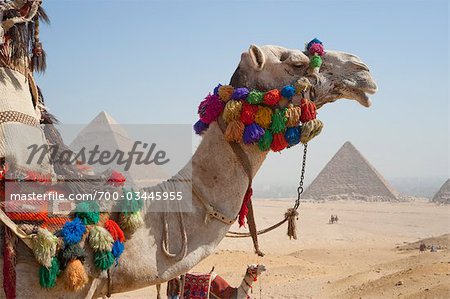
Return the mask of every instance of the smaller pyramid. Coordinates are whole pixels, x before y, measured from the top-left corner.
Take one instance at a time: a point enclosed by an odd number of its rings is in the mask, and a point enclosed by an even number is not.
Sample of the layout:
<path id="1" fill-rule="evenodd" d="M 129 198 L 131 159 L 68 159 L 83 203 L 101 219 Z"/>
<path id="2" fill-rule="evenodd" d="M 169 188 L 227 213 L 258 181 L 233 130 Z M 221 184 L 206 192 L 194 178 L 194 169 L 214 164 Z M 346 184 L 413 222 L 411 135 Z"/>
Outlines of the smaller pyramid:
<path id="1" fill-rule="evenodd" d="M 434 196 L 432 199 L 432 202 L 448 204 L 450 204 L 450 179 L 446 179 L 448 180 L 443 184 L 439 190 Z"/>
<path id="2" fill-rule="evenodd" d="M 327 164 L 306 190 L 302 197 L 306 199 L 323 200 L 353 200 L 376 201 L 398 201 L 398 194 L 381 175 L 363 156 L 351 143 L 347 141 Z"/>
<path id="3" fill-rule="evenodd" d="M 124 127 L 119 124 L 113 117 L 103 110 L 87 125 L 79 133 L 69 147 L 76 153 L 83 149 L 91 150 L 98 146 L 99 151 L 107 151 L 113 154 L 117 151 L 127 153 L 131 151 L 135 142 L 126 131 Z M 145 165 L 138 165 L 133 163 L 128 170 L 125 170 L 125 164 L 119 164 L 116 158 L 110 163 L 103 165 L 96 163 L 90 165 L 97 174 L 107 170 L 115 170 L 123 173 L 127 178 L 126 184 L 138 188 L 153 186 L 170 177 L 161 166 L 156 166 L 155 164 Z"/>

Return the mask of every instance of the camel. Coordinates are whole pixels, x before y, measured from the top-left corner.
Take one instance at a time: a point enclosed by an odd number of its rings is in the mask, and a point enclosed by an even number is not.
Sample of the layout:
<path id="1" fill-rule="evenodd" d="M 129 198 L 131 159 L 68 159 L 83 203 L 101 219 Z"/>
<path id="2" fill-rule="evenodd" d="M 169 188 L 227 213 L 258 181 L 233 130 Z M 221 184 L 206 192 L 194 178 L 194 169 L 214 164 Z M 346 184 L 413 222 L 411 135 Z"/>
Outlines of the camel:
<path id="1" fill-rule="evenodd" d="M 204 134 L 201 142 L 190 161 L 174 178 L 183 180 L 192 173 L 192 184 L 197 191 L 192 197 L 192 211 L 188 213 L 167 213 L 164 223 L 162 213 L 149 213 L 151 202 L 146 202 L 141 212 L 144 220 L 144 225 L 139 228 L 127 239 L 126 249 L 121 257 L 120 266 L 109 269 L 112 283 L 110 290 L 113 293 L 120 293 L 162 283 L 187 272 L 204 259 L 210 255 L 225 236 L 231 225 L 212 219 L 205 223 L 206 208 L 200 201 L 199 195 L 218 211 L 232 219 L 238 215 L 248 184 L 248 177 L 241 163 L 224 137 L 219 126 L 215 121 Z M 335 51 L 327 51 L 323 58 L 323 64 L 320 73 L 310 73 L 309 68 L 309 57 L 301 50 L 270 45 L 264 46 L 251 45 L 248 51 L 242 53 L 240 61 L 230 81 L 231 86 L 263 90 L 279 88 L 303 78 L 308 78 L 312 84 L 307 96 L 312 99 L 319 109 L 326 104 L 341 99 L 355 100 L 365 107 L 370 107 L 369 94 L 374 94 L 377 88 L 367 66 L 357 57 L 351 54 Z M 60 282 L 51 290 L 44 290 L 39 285 L 37 272 L 39 267 L 33 255 L 23 242 L 19 242 L 17 249 L 17 298 L 42 298 L 46 297 L 67 298 L 100 297 L 108 294 L 107 279 L 93 266 L 92 251 L 86 246 L 89 255 L 85 262 L 90 282 L 85 288 L 77 292 L 66 291 Z M 254 145 L 242 145 L 242 149 L 248 157 L 252 171 L 252 176 L 256 175 L 267 155 Z M 0 82 L 0 89 L 5 89 L 5 82 L 27 82 L 24 73 L 10 69 L 8 65 L 0 64 L 0 69 L 7 73 Z M 174 191 L 171 182 L 164 182 L 144 191 Z M 31 99 L 30 89 L 22 84 L 14 88 L 21 90 L 14 95 Z M 174 256 L 168 255 L 163 243 L 176 253 Z M 169 228 L 170 233 L 165 240 L 165 228 Z M 34 109 L 29 99 L 30 111 Z M 179 230 L 181 221 L 184 229 Z M 3 273 L 0 273 L 0 279 L 3 280 Z"/>
<path id="2" fill-rule="evenodd" d="M 239 287 L 232 287 L 220 276 L 214 273 L 213 270 L 209 273 L 213 275 L 211 277 L 211 281 L 210 298 L 224 299 L 229 298 L 241 299 L 245 299 L 249 298 L 249 293 L 252 289 L 253 284 L 254 284 L 262 273 L 266 271 L 265 265 L 259 265 L 253 264 L 246 267 L 247 268 L 242 281 Z M 179 284 L 183 281 L 182 277 L 181 279 L 175 278 L 167 283 L 177 284 L 175 288 L 168 289 L 168 294 L 167 292 L 168 299 L 178 298 L 179 292 L 176 290 L 181 290 L 182 286 Z M 170 291 L 173 289 L 175 292 Z"/>

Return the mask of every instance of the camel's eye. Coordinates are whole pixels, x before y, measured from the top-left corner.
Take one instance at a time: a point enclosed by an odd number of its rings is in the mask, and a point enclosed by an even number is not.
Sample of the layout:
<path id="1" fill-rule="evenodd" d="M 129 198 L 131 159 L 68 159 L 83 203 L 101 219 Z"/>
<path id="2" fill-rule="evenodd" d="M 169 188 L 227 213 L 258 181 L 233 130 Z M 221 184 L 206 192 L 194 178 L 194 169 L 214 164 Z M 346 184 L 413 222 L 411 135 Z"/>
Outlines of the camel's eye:
<path id="1" fill-rule="evenodd" d="M 280 61 L 283 62 L 287 59 L 289 58 L 290 54 L 289 52 L 285 52 L 281 54 Z"/>

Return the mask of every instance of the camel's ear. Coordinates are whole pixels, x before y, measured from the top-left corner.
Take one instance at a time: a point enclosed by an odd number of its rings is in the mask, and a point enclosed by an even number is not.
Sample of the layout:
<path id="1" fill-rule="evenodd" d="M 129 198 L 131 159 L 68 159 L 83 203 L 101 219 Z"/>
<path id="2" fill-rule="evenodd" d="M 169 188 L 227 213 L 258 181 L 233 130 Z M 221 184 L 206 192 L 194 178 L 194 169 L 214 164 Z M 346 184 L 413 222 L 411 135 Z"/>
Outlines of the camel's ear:
<path id="1" fill-rule="evenodd" d="M 249 49 L 249 53 L 255 68 L 258 70 L 260 70 L 264 67 L 266 59 L 264 54 L 260 47 L 259 47 L 256 45 L 251 45 Z"/>

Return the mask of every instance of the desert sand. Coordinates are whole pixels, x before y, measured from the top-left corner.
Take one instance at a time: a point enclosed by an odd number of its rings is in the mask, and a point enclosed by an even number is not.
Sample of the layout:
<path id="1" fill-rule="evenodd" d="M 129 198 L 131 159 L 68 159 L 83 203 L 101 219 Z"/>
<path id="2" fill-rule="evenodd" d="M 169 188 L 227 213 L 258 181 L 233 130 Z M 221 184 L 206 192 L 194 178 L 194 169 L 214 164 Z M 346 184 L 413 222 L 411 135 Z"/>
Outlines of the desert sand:
<path id="1" fill-rule="evenodd" d="M 216 271 L 232 285 L 239 286 L 248 263 L 263 263 L 268 269 L 256 283 L 253 289 L 252 298 L 450 298 L 450 254 L 449 239 L 450 227 L 450 206 L 437 205 L 421 201 L 401 203 L 340 201 L 320 203 L 301 203 L 300 216 L 298 223 L 298 240 L 290 240 L 286 235 L 286 225 L 259 238 L 260 245 L 266 256 L 259 259 L 252 251 L 251 239 L 224 239 L 214 254 L 195 267 L 192 271 L 207 272 L 214 266 Z M 292 202 L 285 200 L 254 200 L 258 227 L 262 228 L 279 220 Z M 155 286 L 136 291 L 116 295 L 112 298 L 156 298 Z M 443 248 L 434 253 L 428 252 L 419 254 L 417 241 L 428 238 L 425 245 L 438 244 Z M 327 224 L 331 214 L 337 214 L 340 221 L 336 224 Z M 165 295 L 165 285 L 161 288 Z"/>

